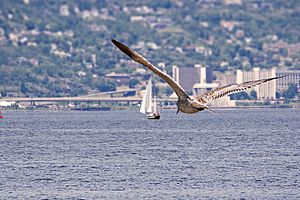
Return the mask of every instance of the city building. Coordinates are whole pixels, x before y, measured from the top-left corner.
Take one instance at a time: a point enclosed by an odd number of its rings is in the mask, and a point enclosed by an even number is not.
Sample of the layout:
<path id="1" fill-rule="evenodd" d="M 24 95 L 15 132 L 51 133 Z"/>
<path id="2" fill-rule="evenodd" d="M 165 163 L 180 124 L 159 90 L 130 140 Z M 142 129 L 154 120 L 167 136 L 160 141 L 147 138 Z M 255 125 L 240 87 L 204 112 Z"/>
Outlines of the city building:
<path id="1" fill-rule="evenodd" d="M 210 68 L 203 67 L 199 67 L 200 72 L 199 76 L 200 74 L 199 82 L 195 83 L 193 86 L 193 95 L 196 96 L 201 95 L 208 91 L 213 89 L 214 88 L 218 87 L 220 85 L 217 83 L 212 83 L 213 77 L 212 73 L 212 69 Z"/>
<path id="2" fill-rule="evenodd" d="M 181 67 L 173 66 L 173 79 L 179 84 L 180 84 L 187 93 L 191 94 L 193 93 L 194 85 L 198 83 L 212 83 L 213 78 L 212 73 L 212 68 L 208 67 L 201 67 L 201 65 L 195 65 L 194 68 L 190 67 Z"/>
<path id="3" fill-rule="evenodd" d="M 236 79 L 236 83 L 239 84 L 244 82 L 262 79 L 275 77 L 276 75 L 276 68 L 268 69 L 261 69 L 257 67 L 256 67 L 251 70 L 253 71 L 247 71 L 237 70 Z M 253 88 L 254 91 L 256 91 L 258 100 L 272 100 L 276 99 L 276 81 L 274 80 L 275 81 L 270 81 L 266 83 L 264 83 Z M 246 91 L 248 92 L 252 91 L 250 90 L 251 91 Z"/>
<path id="4" fill-rule="evenodd" d="M 228 71 L 226 72 L 214 72 L 214 74 L 216 78 L 217 79 L 213 82 L 215 82 L 219 84 L 219 86 L 225 86 L 233 84 L 237 83 L 236 82 L 236 76 L 233 71 Z"/>
<path id="5" fill-rule="evenodd" d="M 286 90 L 287 90 L 290 84 L 296 84 L 298 89 L 298 94 L 300 91 L 300 72 L 299 70 L 297 71 L 278 71 L 276 72 L 276 76 L 286 76 L 284 77 L 276 80 L 276 91 L 280 92 L 281 93 Z"/>

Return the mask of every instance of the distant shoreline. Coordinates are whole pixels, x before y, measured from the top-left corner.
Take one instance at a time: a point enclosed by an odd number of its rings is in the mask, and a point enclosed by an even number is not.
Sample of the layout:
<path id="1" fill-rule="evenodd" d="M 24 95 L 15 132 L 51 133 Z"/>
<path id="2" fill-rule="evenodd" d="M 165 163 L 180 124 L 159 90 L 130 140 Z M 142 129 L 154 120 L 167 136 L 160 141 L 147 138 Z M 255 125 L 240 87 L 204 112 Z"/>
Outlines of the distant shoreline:
<path id="1" fill-rule="evenodd" d="M 137 110 L 140 108 L 129 106 L 130 107 L 122 106 L 113 106 L 109 107 L 88 107 L 68 108 L 66 107 L 56 108 L 34 107 L 24 108 L 4 107 L 0 108 L 0 110 L 22 110 L 26 111 L 31 110 L 52 110 L 57 111 L 61 110 L 70 111 L 103 111 L 108 112 L 106 111 L 126 110 Z M 210 107 L 211 109 L 222 110 L 228 110 L 249 109 L 300 109 L 299 105 L 295 106 L 277 106 L 279 107 L 273 106 L 245 106 L 225 107 L 218 107 L 214 106 Z M 160 110 L 177 110 L 177 107 L 173 106 L 169 106 L 165 107 L 161 107 Z"/>

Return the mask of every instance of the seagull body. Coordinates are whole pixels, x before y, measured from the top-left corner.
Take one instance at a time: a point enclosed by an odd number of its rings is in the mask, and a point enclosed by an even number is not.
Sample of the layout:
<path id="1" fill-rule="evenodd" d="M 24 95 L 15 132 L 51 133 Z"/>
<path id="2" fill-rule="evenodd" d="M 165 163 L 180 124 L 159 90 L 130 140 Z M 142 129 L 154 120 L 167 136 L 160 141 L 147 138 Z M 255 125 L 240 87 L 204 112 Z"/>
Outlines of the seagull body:
<path id="1" fill-rule="evenodd" d="M 178 108 L 177 113 L 180 111 L 184 113 L 193 114 L 206 109 L 213 111 L 206 104 L 211 101 L 222 97 L 228 95 L 249 89 L 257 85 L 273 80 L 283 77 L 277 77 L 245 82 L 240 84 L 233 84 L 226 86 L 219 87 L 207 92 L 200 96 L 194 97 L 189 97 L 186 91 L 167 74 L 163 72 L 152 64 L 149 61 L 139 54 L 116 40 L 112 39 L 112 41 L 123 53 L 127 54 L 130 58 L 139 63 L 143 65 L 152 71 L 166 81 L 175 92 L 178 96 L 177 107 Z"/>

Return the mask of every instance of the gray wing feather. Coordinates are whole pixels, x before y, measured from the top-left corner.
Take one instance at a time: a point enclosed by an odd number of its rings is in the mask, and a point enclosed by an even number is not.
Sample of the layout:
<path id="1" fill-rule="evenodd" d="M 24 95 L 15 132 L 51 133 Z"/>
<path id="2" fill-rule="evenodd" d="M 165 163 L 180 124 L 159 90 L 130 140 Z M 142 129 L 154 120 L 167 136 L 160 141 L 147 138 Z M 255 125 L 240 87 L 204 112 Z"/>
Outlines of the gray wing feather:
<path id="1" fill-rule="evenodd" d="M 112 40 L 112 41 L 120 50 L 126 54 L 135 61 L 145 66 L 149 69 L 155 73 L 167 82 L 172 88 L 178 96 L 180 98 L 188 98 L 188 96 L 184 89 L 178 84 L 168 75 L 150 63 L 149 61 L 139 54 L 123 44 L 113 39 Z"/>
<path id="2" fill-rule="evenodd" d="M 245 82 L 240 84 L 233 84 L 226 86 L 219 87 L 210 91 L 207 92 L 199 97 L 197 98 L 201 101 L 206 103 L 213 100 L 220 98 L 226 95 L 228 95 L 239 92 L 249 89 L 266 82 L 280 78 L 281 78 L 285 77 L 283 76 L 279 77 L 275 77 L 271 78 L 263 79 L 252 81 Z"/>

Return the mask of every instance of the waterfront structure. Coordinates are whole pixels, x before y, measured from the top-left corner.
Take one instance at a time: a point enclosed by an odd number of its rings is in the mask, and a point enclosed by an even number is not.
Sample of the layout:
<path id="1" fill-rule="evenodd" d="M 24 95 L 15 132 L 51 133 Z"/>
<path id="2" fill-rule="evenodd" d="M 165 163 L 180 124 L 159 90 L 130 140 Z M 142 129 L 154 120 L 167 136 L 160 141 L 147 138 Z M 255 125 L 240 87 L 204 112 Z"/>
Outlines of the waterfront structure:
<path id="1" fill-rule="evenodd" d="M 253 71 L 247 71 L 237 70 L 236 77 L 236 83 L 239 84 L 244 82 L 270 78 L 276 77 L 276 68 L 268 69 L 261 69 L 257 67 L 256 67 L 251 70 Z M 258 100 L 272 100 L 276 99 L 276 84 L 275 79 L 264 84 L 259 85 L 253 88 L 254 91 L 256 91 Z"/>
<path id="2" fill-rule="evenodd" d="M 296 85 L 298 89 L 298 93 L 300 93 L 300 70 L 294 71 L 278 71 L 276 72 L 276 76 L 286 76 L 281 79 L 276 80 L 276 91 L 277 91 L 281 93 L 286 90 L 288 89 L 289 85 L 294 84 Z"/>

